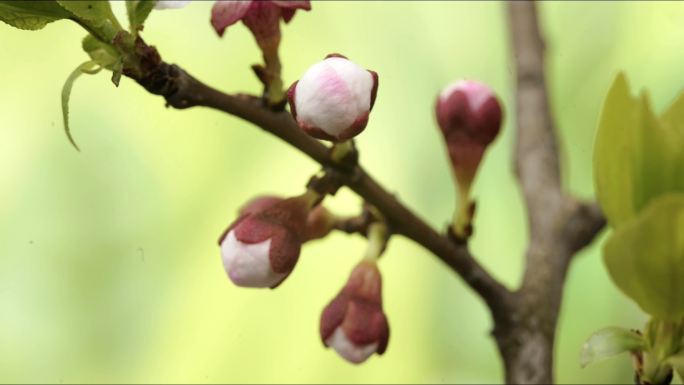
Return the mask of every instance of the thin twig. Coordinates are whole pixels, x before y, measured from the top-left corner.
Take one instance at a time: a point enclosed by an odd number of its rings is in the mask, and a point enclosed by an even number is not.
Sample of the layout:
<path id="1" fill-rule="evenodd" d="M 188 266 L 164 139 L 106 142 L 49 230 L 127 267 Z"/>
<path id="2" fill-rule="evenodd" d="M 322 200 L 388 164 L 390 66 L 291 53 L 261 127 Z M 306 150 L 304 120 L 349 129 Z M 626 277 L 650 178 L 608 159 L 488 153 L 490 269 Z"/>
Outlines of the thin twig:
<path id="1" fill-rule="evenodd" d="M 241 118 L 278 137 L 308 156 L 326 168 L 326 172 L 336 175 L 342 185 L 346 185 L 367 202 L 377 208 L 385 218 L 395 234 L 403 235 L 426 248 L 461 276 L 468 285 L 482 297 L 494 314 L 505 313 L 508 306 L 509 291 L 478 263 L 465 246 L 453 244 L 445 235 L 438 233 L 380 185 L 359 165 L 350 169 L 333 161 L 330 157 L 329 148 L 307 135 L 301 130 L 287 111 L 275 111 L 265 107 L 259 98 L 253 96 L 225 94 L 197 80 L 179 67 L 158 61 L 142 79 L 134 79 L 152 93 L 164 96 L 168 105 L 180 109 L 196 106 L 209 107 Z"/>

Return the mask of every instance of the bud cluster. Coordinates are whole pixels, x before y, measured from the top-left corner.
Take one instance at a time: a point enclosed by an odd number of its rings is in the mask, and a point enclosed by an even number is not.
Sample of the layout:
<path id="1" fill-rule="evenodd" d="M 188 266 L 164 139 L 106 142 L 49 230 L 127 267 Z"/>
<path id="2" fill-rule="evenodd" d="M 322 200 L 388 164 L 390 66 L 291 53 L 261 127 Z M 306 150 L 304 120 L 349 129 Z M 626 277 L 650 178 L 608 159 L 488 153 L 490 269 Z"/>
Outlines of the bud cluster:
<path id="1" fill-rule="evenodd" d="M 255 198 L 239 209 L 238 218 L 224 232 L 219 241 L 224 267 L 229 278 L 236 286 L 259 288 L 274 288 L 280 285 L 292 272 L 299 258 L 300 251 L 303 243 L 327 236 L 340 220 L 320 204 L 320 196 L 311 190 L 302 195 L 286 199 L 268 195 Z M 344 358 L 353 363 L 363 362 L 374 353 L 382 354 L 387 346 L 389 327 L 382 308 L 381 287 L 381 277 L 375 261 L 384 250 L 388 237 L 386 225 L 376 222 L 367 226 L 368 250 L 364 259 L 352 272 L 347 284 L 333 301 L 325 309 L 321 318 L 321 335 L 324 345 L 333 348 Z"/>
<path id="2" fill-rule="evenodd" d="M 259 196 L 240 208 L 238 217 L 225 231 L 219 241 L 224 267 L 229 278 L 236 285 L 245 287 L 274 288 L 280 285 L 292 272 L 298 261 L 303 243 L 325 237 L 335 228 L 342 228 L 342 221 L 320 204 L 326 192 L 310 187 L 305 194 L 287 199 L 274 196 Z M 331 54 L 307 69 L 302 76 L 289 87 L 286 95 L 294 121 L 309 136 L 334 143 L 329 159 L 335 163 L 355 166 L 358 154 L 352 139 L 366 128 L 378 92 L 378 74 L 362 67 L 340 54 Z M 366 361 L 373 353 L 384 354 L 389 338 L 389 324 L 382 305 L 382 278 L 376 262 L 386 248 L 389 232 L 381 214 L 372 208 L 364 212 L 372 219 L 364 225 L 362 231 L 368 239 L 368 249 L 364 258 L 352 271 L 347 283 L 338 294 L 324 309 L 320 321 L 320 336 L 325 346 L 333 349 L 349 362 L 357 364 Z M 476 81 L 462 80 L 447 86 L 437 98 L 435 109 L 438 124 L 446 144 L 460 198 L 450 233 L 457 241 L 465 241 L 471 235 L 474 204 L 470 198 L 470 189 L 486 149 L 499 133 L 502 117 L 501 106 L 493 91 L 487 86 Z M 213 5 L 211 22 L 217 34 L 222 37 L 226 28 L 240 21 L 251 31 L 263 53 L 265 66 L 252 66 L 265 87 L 264 97 L 271 107 L 282 107 L 284 97 L 278 48 L 281 40 L 280 19 L 289 23 L 297 9 L 310 10 L 310 1 L 247 1 L 218 1 Z M 157 8 L 172 8 L 183 4 L 159 1 Z"/>

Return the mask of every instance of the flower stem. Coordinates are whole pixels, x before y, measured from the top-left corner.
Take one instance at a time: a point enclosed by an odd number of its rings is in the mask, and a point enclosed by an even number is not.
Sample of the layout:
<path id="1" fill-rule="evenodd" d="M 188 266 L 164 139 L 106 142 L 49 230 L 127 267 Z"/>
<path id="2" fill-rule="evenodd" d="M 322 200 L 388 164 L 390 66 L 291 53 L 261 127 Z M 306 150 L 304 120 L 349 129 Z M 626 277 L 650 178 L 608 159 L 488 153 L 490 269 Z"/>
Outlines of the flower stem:
<path id="1" fill-rule="evenodd" d="M 387 227 L 383 222 L 374 222 L 369 225 L 367 235 L 368 241 L 368 245 L 364 259 L 368 261 L 377 261 L 384 251 L 386 247 L 389 235 Z"/>

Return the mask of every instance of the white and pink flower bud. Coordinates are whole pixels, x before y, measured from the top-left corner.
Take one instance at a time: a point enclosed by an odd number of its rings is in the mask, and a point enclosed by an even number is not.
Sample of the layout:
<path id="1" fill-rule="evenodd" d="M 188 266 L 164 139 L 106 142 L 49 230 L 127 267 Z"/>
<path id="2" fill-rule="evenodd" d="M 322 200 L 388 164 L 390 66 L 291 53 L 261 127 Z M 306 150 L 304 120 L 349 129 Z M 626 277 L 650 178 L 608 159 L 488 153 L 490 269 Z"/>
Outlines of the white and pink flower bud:
<path id="1" fill-rule="evenodd" d="M 495 94 L 487 85 L 471 80 L 462 80 L 451 84 L 444 89 L 439 96 L 436 103 L 436 114 L 438 123 L 447 145 L 452 165 L 459 183 L 470 183 L 473 179 L 486 148 L 496 137 L 500 130 L 503 112 L 500 104 Z"/>
<path id="2" fill-rule="evenodd" d="M 248 287 L 266 287 L 275 288 L 290 274 L 297 262 L 305 233 L 311 202 L 303 196 L 287 199 L 272 197 L 265 197 L 253 200 L 241 209 L 240 217 L 225 231 L 219 241 L 225 270 L 232 282 L 239 286 Z"/>
<path id="3" fill-rule="evenodd" d="M 475 205 L 470 200 L 470 189 L 485 151 L 488 146 L 496 137 L 500 130 L 503 112 L 500 104 L 495 94 L 487 85 L 471 80 L 460 80 L 446 87 L 437 98 L 436 107 L 437 120 L 445 141 L 460 195 L 459 207 L 456 212 L 452 226 L 452 231 L 458 240 L 466 240 L 472 233 L 472 223 Z"/>
<path id="4" fill-rule="evenodd" d="M 331 54 L 322 61 L 311 66 L 304 74 L 301 79 L 293 84 L 288 91 L 288 98 L 292 114 L 300 127 L 310 135 L 316 138 L 337 142 L 341 142 L 352 138 L 362 132 L 367 125 L 369 114 L 374 104 L 378 86 L 378 75 L 373 71 L 364 69 L 341 55 Z"/>
<path id="5" fill-rule="evenodd" d="M 219 0 L 213 5 L 211 20 L 212 25 L 219 36 L 223 36 L 226 28 L 241 20 L 251 31 L 262 48 L 269 47 L 278 43 L 280 39 L 280 18 L 287 23 L 293 18 L 297 9 L 311 10 L 310 1 L 292 0 L 277 1 L 273 0 Z"/>
<path id="6" fill-rule="evenodd" d="M 381 285 L 381 275 L 374 261 L 365 260 L 358 264 L 352 272 L 347 284 L 337 296 L 324 310 L 321 317 L 320 330 L 320 335 L 325 346 L 333 348 L 337 353 L 351 363 L 358 364 L 364 362 L 374 353 L 383 354 L 388 344 L 389 336 L 389 324 L 382 308 Z"/>
<path id="7" fill-rule="evenodd" d="M 185 7 L 186 5 L 190 3 L 190 0 L 158 0 L 155 4 L 155 9 L 159 10 L 164 9 L 176 9 Z"/>

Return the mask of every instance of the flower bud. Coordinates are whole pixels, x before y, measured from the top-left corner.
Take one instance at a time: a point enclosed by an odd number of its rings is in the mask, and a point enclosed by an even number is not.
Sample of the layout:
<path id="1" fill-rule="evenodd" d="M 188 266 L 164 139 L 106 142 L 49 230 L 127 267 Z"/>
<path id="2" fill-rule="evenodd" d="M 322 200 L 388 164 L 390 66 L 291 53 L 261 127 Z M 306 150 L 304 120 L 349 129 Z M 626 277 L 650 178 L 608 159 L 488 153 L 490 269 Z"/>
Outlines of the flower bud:
<path id="1" fill-rule="evenodd" d="M 324 60 L 311 66 L 304 74 L 301 79 L 293 84 L 288 91 L 288 99 L 292 114 L 301 128 L 310 135 L 316 138 L 338 142 L 347 140 L 361 133 L 367 125 L 369 114 L 374 104 L 378 86 L 378 77 L 377 73 L 362 68 L 345 57 L 337 54 L 331 54 Z"/>
<path id="2" fill-rule="evenodd" d="M 347 284 L 337 296 L 324 310 L 321 317 L 320 330 L 321 337 L 325 346 L 331 347 L 341 356 L 350 362 L 357 364 L 362 363 L 374 353 L 383 354 L 387 347 L 389 336 L 389 326 L 382 308 L 381 287 L 381 276 L 375 262 L 364 260 L 353 270 Z"/>
<path id="3" fill-rule="evenodd" d="M 267 197 L 254 200 L 241 209 L 241 215 L 224 233 L 219 241 L 225 270 L 232 282 L 239 286 L 250 287 L 276 287 L 291 273 L 298 259 L 305 232 L 307 219 L 311 204 L 307 196 L 303 196 L 280 200 L 274 197 Z"/>
<path id="4" fill-rule="evenodd" d="M 190 3 L 190 0 L 158 0 L 155 4 L 154 8 L 158 10 L 165 9 L 174 9 L 181 8 L 185 6 L 189 3 Z"/>
<path id="5" fill-rule="evenodd" d="M 472 232 L 472 222 L 475 206 L 470 200 L 470 188 L 482 158 L 487 147 L 496 137 L 500 129 L 502 118 L 502 109 L 496 96 L 489 87 L 479 82 L 468 80 L 462 80 L 451 84 L 442 91 L 436 102 L 436 113 L 438 124 L 444 136 L 460 196 L 459 207 L 456 212 L 452 227 L 452 231 L 458 241 L 462 241 L 468 238 Z"/>
<path id="6" fill-rule="evenodd" d="M 312 209 L 308 215 L 307 224 L 305 235 L 305 241 L 320 239 L 325 237 L 334 229 L 336 221 L 336 216 L 333 214 L 321 204 Z"/>
<path id="7" fill-rule="evenodd" d="M 276 203 L 286 200 L 283 198 L 271 195 L 262 195 L 254 198 L 239 208 L 238 212 L 240 216 L 257 213 L 263 211 Z"/>
<path id="8" fill-rule="evenodd" d="M 219 36 L 223 36 L 226 28 L 241 20 L 248 27 L 255 37 L 260 46 L 276 44 L 275 41 L 279 42 L 280 38 L 280 29 L 279 22 L 281 18 L 287 23 L 292 19 L 297 9 L 311 10 L 310 1 L 294 1 L 244 0 L 220 0 L 215 2 L 212 11 L 211 21 L 212 25 Z"/>
<path id="9" fill-rule="evenodd" d="M 451 84 L 442 91 L 437 100 L 436 105 L 437 120 L 446 142 L 454 171 L 459 183 L 470 184 L 474 177 L 486 147 L 494 140 L 500 129 L 502 118 L 502 110 L 500 104 L 492 90 L 484 84 L 469 80 L 462 80 Z"/>

